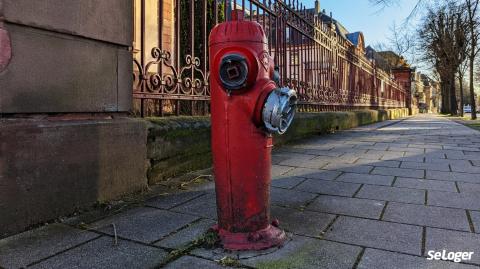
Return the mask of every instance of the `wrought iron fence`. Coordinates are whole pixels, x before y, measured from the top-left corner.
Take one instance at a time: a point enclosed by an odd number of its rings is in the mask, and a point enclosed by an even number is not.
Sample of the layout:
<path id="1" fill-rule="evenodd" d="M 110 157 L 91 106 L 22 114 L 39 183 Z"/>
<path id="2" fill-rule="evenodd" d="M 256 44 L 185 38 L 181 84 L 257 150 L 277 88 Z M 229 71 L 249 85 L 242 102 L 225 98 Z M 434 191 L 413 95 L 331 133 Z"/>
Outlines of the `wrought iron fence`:
<path id="1" fill-rule="evenodd" d="M 299 93 L 299 107 L 301 111 L 345 110 L 364 108 L 383 108 L 406 107 L 407 93 L 392 77 L 366 58 L 364 54 L 362 44 L 354 44 L 345 37 L 332 18 L 313 9 L 307 9 L 297 0 L 223 0 L 135 0 L 134 84 L 133 89 L 134 109 L 140 116 L 189 115 L 209 114 L 209 96 L 208 35 L 213 25 L 228 19 L 228 10 L 232 7 L 243 10 L 246 19 L 256 21 L 262 25 L 267 35 L 270 50 L 280 71 L 282 86 L 289 86 Z"/>

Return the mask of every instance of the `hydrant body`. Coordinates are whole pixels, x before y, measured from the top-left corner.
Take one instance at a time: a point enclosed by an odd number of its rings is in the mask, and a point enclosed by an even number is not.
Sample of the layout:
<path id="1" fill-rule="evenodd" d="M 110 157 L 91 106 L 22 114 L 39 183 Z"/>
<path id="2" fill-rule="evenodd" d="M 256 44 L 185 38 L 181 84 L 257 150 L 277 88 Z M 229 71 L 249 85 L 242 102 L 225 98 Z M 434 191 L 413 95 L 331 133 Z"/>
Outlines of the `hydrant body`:
<path id="1" fill-rule="evenodd" d="M 224 248 L 234 250 L 263 249 L 282 244 L 286 237 L 284 232 L 270 223 L 270 196 L 272 135 L 268 132 L 264 121 L 273 114 L 265 109 L 267 101 L 277 87 L 273 79 L 274 74 L 273 61 L 268 52 L 268 44 L 262 27 L 257 23 L 243 20 L 243 14 L 234 11 L 233 20 L 216 26 L 212 31 L 210 37 L 210 78 L 211 100 L 212 146 L 217 204 L 218 224 L 217 228 Z"/>

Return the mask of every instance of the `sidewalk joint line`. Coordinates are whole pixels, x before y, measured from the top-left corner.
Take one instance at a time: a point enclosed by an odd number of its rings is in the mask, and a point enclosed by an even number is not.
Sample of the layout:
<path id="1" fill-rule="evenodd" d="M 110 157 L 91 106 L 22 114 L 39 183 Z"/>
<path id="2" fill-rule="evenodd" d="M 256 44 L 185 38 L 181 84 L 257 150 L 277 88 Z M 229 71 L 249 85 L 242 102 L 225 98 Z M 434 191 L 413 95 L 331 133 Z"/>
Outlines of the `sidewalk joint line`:
<path id="1" fill-rule="evenodd" d="M 399 176 L 394 176 L 394 178 L 391 184 L 391 187 L 396 187 L 394 186 L 398 177 Z"/>
<path id="2" fill-rule="evenodd" d="M 358 266 L 363 256 L 366 249 L 364 246 L 359 253 L 353 266 L 352 269 L 357 269 Z"/>
<path id="3" fill-rule="evenodd" d="M 472 233 L 476 233 L 474 223 L 473 225 L 473 221 L 469 210 L 467 209 L 466 211 L 467 219 L 469 223 L 470 229 Z"/>
<path id="4" fill-rule="evenodd" d="M 174 235 L 187 228 L 204 220 L 204 219 L 200 217 L 191 222 L 182 226 L 175 230 L 161 237 L 161 238 L 150 242 L 149 244 L 155 245 L 157 243 L 165 239 L 170 236 Z"/>
<path id="5" fill-rule="evenodd" d="M 459 186 L 457 181 L 454 181 L 454 184 L 458 193 L 461 193 Z"/>
<path id="6" fill-rule="evenodd" d="M 352 196 L 354 199 L 358 193 L 359 193 L 362 188 L 363 188 L 364 184 L 362 183 L 359 187 L 354 193 Z"/>
<path id="7" fill-rule="evenodd" d="M 95 237 L 79 244 L 73 246 L 62 250 L 51 255 L 43 258 L 39 260 L 33 262 L 27 265 L 27 267 L 29 267 L 40 263 L 54 257 L 64 253 L 81 246 L 96 240 L 102 237 L 103 237 L 103 235 L 99 235 Z"/>
<path id="8" fill-rule="evenodd" d="M 389 203 L 389 201 L 386 201 L 384 207 L 383 207 L 379 217 L 379 220 L 382 221 L 385 213 L 386 211 L 386 209 Z"/>
<path id="9" fill-rule="evenodd" d="M 421 256 L 425 256 L 426 250 L 426 226 L 423 226 L 422 229 L 422 236 L 421 243 L 422 241 L 421 252 Z"/>
<path id="10" fill-rule="evenodd" d="M 428 204 L 428 190 L 425 190 L 425 196 L 424 205 L 427 206 Z"/>
<path id="11" fill-rule="evenodd" d="M 330 223 L 326 226 L 324 230 L 322 230 L 320 234 L 322 235 L 322 239 L 323 237 L 334 224 L 339 217 L 339 215 L 336 215 Z"/>

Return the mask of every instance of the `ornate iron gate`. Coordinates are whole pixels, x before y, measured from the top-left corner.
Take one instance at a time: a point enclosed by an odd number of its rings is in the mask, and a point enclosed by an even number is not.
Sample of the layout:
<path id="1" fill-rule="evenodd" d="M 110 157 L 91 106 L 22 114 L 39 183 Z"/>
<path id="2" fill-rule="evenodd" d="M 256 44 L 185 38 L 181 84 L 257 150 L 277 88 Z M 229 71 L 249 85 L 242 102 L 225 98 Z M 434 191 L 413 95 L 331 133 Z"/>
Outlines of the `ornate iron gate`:
<path id="1" fill-rule="evenodd" d="M 405 107 L 406 91 L 386 73 L 365 57 L 362 49 L 344 37 L 334 20 L 326 15 L 317 13 L 314 9 L 307 9 L 297 0 L 221 0 L 135 0 L 134 82 L 133 93 L 135 110 L 140 116 L 189 115 L 201 115 L 209 113 L 209 97 L 208 34 L 214 25 L 226 19 L 231 7 L 243 10 L 247 19 L 256 21 L 262 25 L 267 35 L 270 50 L 280 71 L 282 83 L 296 90 L 299 94 L 299 107 L 301 111 L 345 110 L 364 108 L 391 107 Z"/>

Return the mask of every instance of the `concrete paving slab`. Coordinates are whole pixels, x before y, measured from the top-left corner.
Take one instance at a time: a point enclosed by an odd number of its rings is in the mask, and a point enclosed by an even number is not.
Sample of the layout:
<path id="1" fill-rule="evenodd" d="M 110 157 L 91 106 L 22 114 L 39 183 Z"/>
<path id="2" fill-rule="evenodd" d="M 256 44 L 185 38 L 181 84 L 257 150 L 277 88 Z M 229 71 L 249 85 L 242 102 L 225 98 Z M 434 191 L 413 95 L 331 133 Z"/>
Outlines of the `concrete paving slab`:
<path id="1" fill-rule="evenodd" d="M 185 246 L 189 243 L 198 238 L 207 232 L 216 222 L 212 220 L 208 219 L 205 219 L 192 223 L 186 227 L 180 230 L 175 233 L 168 236 L 163 239 L 154 245 L 167 248 L 177 249 Z"/>
<path id="2" fill-rule="evenodd" d="M 430 144 L 422 143 L 424 144 L 419 144 L 411 143 L 413 144 L 408 144 L 408 147 L 411 148 L 428 149 L 442 149 L 442 145 L 436 144 Z"/>
<path id="3" fill-rule="evenodd" d="M 396 158 L 395 160 L 402 162 L 407 162 L 424 163 L 425 161 L 425 155 L 423 154 L 409 154 L 404 157 Z"/>
<path id="4" fill-rule="evenodd" d="M 179 206 L 172 208 L 171 211 L 189 214 L 205 218 L 213 219 L 217 219 L 217 215 L 216 198 L 215 193 L 210 193 L 208 194 L 189 201 Z"/>
<path id="5" fill-rule="evenodd" d="M 359 158 L 375 161 L 380 161 L 380 158 L 384 155 L 380 153 L 371 152 L 367 152 L 365 153 L 347 153 L 341 156 L 343 157 L 354 158 L 354 157 Z"/>
<path id="6" fill-rule="evenodd" d="M 146 243 L 154 242 L 184 226 L 198 219 L 198 217 L 151 208 L 140 207 L 126 211 L 117 215 L 107 218 L 91 224 L 91 228 L 110 235 L 115 235 L 115 230 L 117 235 L 121 237 Z M 159 220 L 169 220 L 164 222 Z M 114 230 L 113 224 L 115 224 L 115 228 Z"/>
<path id="7" fill-rule="evenodd" d="M 478 184 L 474 183 L 458 182 L 457 184 L 459 188 L 460 192 L 473 192 L 480 193 L 480 181 Z"/>
<path id="8" fill-rule="evenodd" d="M 425 257 L 421 257 L 402 254 L 393 252 L 374 249 L 367 248 L 364 253 L 357 268 L 360 269 L 367 269 L 380 268 L 385 269 L 389 268 L 402 269 L 410 269 L 414 268 L 429 269 L 474 269 L 478 267 L 472 265 L 460 264 L 452 262 L 427 260 Z"/>
<path id="9" fill-rule="evenodd" d="M 313 160 L 293 159 L 289 159 L 280 163 L 280 165 L 285 165 L 290 166 L 307 168 L 316 169 L 320 169 L 328 164 L 328 162 L 326 161 L 314 159 Z M 315 157 L 311 155 L 310 155 L 310 157 Z"/>
<path id="10" fill-rule="evenodd" d="M 280 177 L 281 176 L 289 171 L 294 169 L 294 167 L 286 166 L 276 165 L 272 165 L 272 171 L 271 169 L 272 178 Z"/>
<path id="11" fill-rule="evenodd" d="M 425 151 L 425 149 L 423 148 L 405 147 L 391 146 L 388 149 L 388 151 L 401 152 L 407 152 L 417 154 L 423 154 Z"/>
<path id="12" fill-rule="evenodd" d="M 382 154 L 382 158 L 381 156 L 380 160 L 388 160 L 401 161 L 405 154 L 404 152 L 398 152 L 388 151 L 390 152 L 384 151 Z"/>
<path id="13" fill-rule="evenodd" d="M 52 224 L 36 229 L 32 230 L 10 237 L 0 240 L 0 266 L 7 269 L 12 268 L 18 268 L 25 267 L 34 262 L 47 258 L 65 250 L 101 236 L 99 234 L 87 231 L 75 229 L 61 224 Z"/>
<path id="14" fill-rule="evenodd" d="M 461 173 L 455 172 L 445 172 L 439 171 L 427 170 L 426 173 L 426 179 L 432 179 L 443 180 L 464 182 L 475 183 L 480 183 L 480 174 Z"/>
<path id="15" fill-rule="evenodd" d="M 384 186 L 364 185 L 356 195 L 355 197 L 372 199 L 376 200 L 391 201 L 407 203 L 420 204 L 424 204 L 425 200 L 425 190 L 419 190 L 403 188 L 391 187 Z"/>
<path id="16" fill-rule="evenodd" d="M 446 158 L 446 156 L 444 152 L 440 150 L 435 150 L 430 152 L 430 151 L 425 153 L 424 158 L 425 158 L 425 162 L 435 162 L 435 160 L 445 160 Z"/>
<path id="17" fill-rule="evenodd" d="M 445 207 L 458 208 L 476 210 L 480 210 L 480 193 L 469 192 L 457 193 L 447 192 L 433 191 L 429 191 L 427 200 L 427 204 L 430 205 Z"/>
<path id="18" fill-rule="evenodd" d="M 373 166 L 364 165 L 356 164 L 350 164 L 340 163 L 334 162 L 336 163 L 331 163 L 323 167 L 323 169 L 330 170 L 334 170 L 338 171 L 354 173 L 363 174 L 368 174 L 373 168 Z"/>
<path id="19" fill-rule="evenodd" d="M 470 164 L 468 165 L 464 165 L 452 164 L 453 165 L 450 165 L 452 171 L 457 172 L 467 173 L 474 174 L 480 174 L 480 167 L 474 166 Z"/>
<path id="20" fill-rule="evenodd" d="M 295 208 L 300 208 L 315 198 L 317 195 L 315 194 L 293 190 L 289 190 L 278 188 L 273 187 L 271 190 L 271 204 L 276 205 L 285 206 Z"/>
<path id="21" fill-rule="evenodd" d="M 366 165 L 374 166 L 379 167 L 388 167 L 397 168 L 399 167 L 401 162 L 393 160 L 386 160 L 384 161 L 376 160 L 361 158 L 355 162 L 355 164 Z"/>
<path id="22" fill-rule="evenodd" d="M 293 153 L 285 154 L 285 153 L 280 156 L 285 157 L 286 157 L 283 161 L 279 162 L 279 165 L 292 166 L 298 166 L 311 159 L 315 158 L 315 155 L 307 154 Z"/>
<path id="23" fill-rule="evenodd" d="M 284 268 L 307 269 L 316 268 L 335 269 L 352 268 L 358 255 L 361 251 L 361 247 L 352 246 L 344 244 L 309 238 L 296 236 L 289 244 L 275 252 L 267 255 L 263 255 L 253 258 L 242 260 L 239 261 L 243 264 L 257 268 Z"/>
<path id="24" fill-rule="evenodd" d="M 293 153 L 288 151 L 289 149 L 294 148 L 299 150 L 304 149 L 306 145 L 308 147 L 309 144 L 299 144 L 297 145 L 286 146 L 284 147 L 275 149 L 272 153 L 272 157 L 280 157 L 280 156 L 285 158 L 285 160 L 290 159 L 299 159 L 308 160 L 314 158 L 316 157 L 311 155 L 313 154 L 297 153 Z"/>
<path id="25" fill-rule="evenodd" d="M 281 188 L 291 189 L 298 185 L 304 181 L 306 180 L 306 178 L 296 177 L 280 177 L 273 180 L 272 179 L 271 186 Z"/>
<path id="26" fill-rule="evenodd" d="M 326 233 L 324 238 L 340 242 L 353 244 L 367 247 L 371 247 L 417 255 L 421 255 L 422 235 L 422 228 L 417 226 L 408 225 L 372 220 L 340 216 Z"/>
<path id="27" fill-rule="evenodd" d="M 468 165 L 471 166 L 472 164 L 467 160 L 458 160 L 450 159 L 432 158 L 426 158 L 425 161 L 427 163 L 438 163 L 448 165 L 453 165 L 451 164 L 466 166 L 464 165 Z"/>
<path id="28" fill-rule="evenodd" d="M 287 176 L 292 176 L 308 178 L 314 179 L 327 180 L 332 180 L 339 176 L 342 173 L 338 171 L 323 170 L 306 168 L 296 168 L 294 169 L 289 171 L 284 175 Z"/>
<path id="29" fill-rule="evenodd" d="M 375 175 L 369 174 L 346 173 L 345 173 L 337 177 L 336 181 L 355 183 L 375 185 L 380 185 L 389 186 L 393 183 L 394 177 L 394 176 Z"/>
<path id="30" fill-rule="evenodd" d="M 320 180 L 308 179 L 296 187 L 295 189 L 307 192 L 322 194 L 327 194 L 343 196 L 352 196 L 358 190 L 361 185 L 360 184 L 341 182 Z"/>
<path id="31" fill-rule="evenodd" d="M 353 216 L 369 218 L 378 219 L 384 207 L 385 202 L 365 199 L 361 199 L 345 197 L 333 196 L 325 195 L 321 195 L 315 199 L 312 203 L 307 206 L 307 209 L 320 212 Z"/>
<path id="32" fill-rule="evenodd" d="M 401 223 L 412 224 L 423 226 L 433 227 L 466 231 L 470 231 L 470 228 L 465 210 L 436 207 L 420 205 L 398 203 L 392 202 L 387 205 L 385 213 L 382 220 L 383 220 Z"/>
<path id="33" fill-rule="evenodd" d="M 149 206 L 158 208 L 163 209 L 169 209 L 173 207 L 177 206 L 202 195 L 206 194 L 206 192 L 203 192 L 200 191 L 196 192 L 184 192 L 173 194 L 168 194 L 159 196 L 151 199 L 146 202 L 145 204 Z"/>
<path id="34" fill-rule="evenodd" d="M 286 231 L 294 233 L 298 235 L 303 235 L 315 237 L 316 236 L 320 236 L 322 231 L 330 224 L 335 217 L 335 215 L 327 214 L 304 210 L 301 211 L 297 209 L 286 208 L 275 206 L 271 208 L 271 213 L 272 219 L 278 219 L 280 222 L 280 227 Z"/>
<path id="35" fill-rule="evenodd" d="M 387 175 L 403 177 L 418 178 L 424 178 L 424 170 L 414 169 L 393 168 L 383 167 L 375 167 L 373 171 L 371 172 L 372 174 Z"/>
<path id="36" fill-rule="evenodd" d="M 191 256 L 184 256 L 168 264 L 164 267 L 162 268 L 169 269 L 185 269 L 189 268 L 210 269 L 215 269 L 236 268 L 234 267 L 224 266 L 219 264 L 219 263 L 213 261 Z"/>
<path id="37" fill-rule="evenodd" d="M 143 268 L 152 268 L 160 264 L 167 254 L 164 250 L 135 243 L 130 241 L 122 240 L 118 240 L 117 245 L 114 245 L 114 239 L 110 237 L 105 236 L 80 246 L 67 251 L 53 257 L 28 268 L 41 269 L 61 269 L 65 268 L 86 269 L 120 269 Z"/>
<path id="38" fill-rule="evenodd" d="M 409 168 L 416 169 L 424 169 L 431 170 L 442 171 L 451 172 L 450 167 L 448 164 L 438 163 L 431 163 L 417 162 L 403 161 L 401 164 L 400 168 L 404 168 L 411 169 Z"/>
<path id="39" fill-rule="evenodd" d="M 394 187 L 398 187 L 418 189 L 429 190 L 433 190 L 453 192 L 457 192 L 457 190 L 454 182 L 443 181 L 435 180 L 417 179 L 411 178 L 397 177 L 394 184 Z"/>
<path id="40" fill-rule="evenodd" d="M 345 163 L 350 164 L 355 163 L 358 159 L 358 157 L 345 154 L 343 155 L 335 158 L 335 157 L 322 156 L 318 156 L 313 159 L 313 160 L 318 161 L 323 161 L 331 163 L 333 162 L 337 163 Z"/>
<path id="41" fill-rule="evenodd" d="M 480 265 L 480 234 L 477 234 L 466 232 L 453 231 L 440 229 L 430 228 L 426 228 L 426 238 L 425 247 L 427 254 L 429 250 L 441 251 L 446 250 L 446 252 L 474 252 L 471 259 L 468 263 L 472 263 Z"/>

